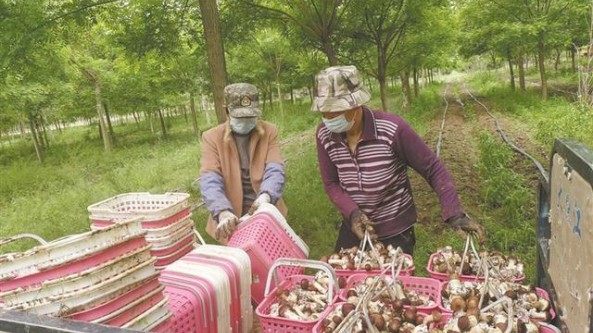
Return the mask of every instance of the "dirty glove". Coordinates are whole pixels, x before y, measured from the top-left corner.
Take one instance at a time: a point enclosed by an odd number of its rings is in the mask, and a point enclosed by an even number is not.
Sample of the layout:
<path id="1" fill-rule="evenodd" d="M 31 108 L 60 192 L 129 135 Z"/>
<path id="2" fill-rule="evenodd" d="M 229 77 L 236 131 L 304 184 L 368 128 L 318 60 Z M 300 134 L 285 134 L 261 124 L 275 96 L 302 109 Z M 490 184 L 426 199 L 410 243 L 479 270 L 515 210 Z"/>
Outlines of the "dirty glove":
<path id="1" fill-rule="evenodd" d="M 253 203 L 248 212 L 248 215 L 253 215 L 253 214 L 259 207 L 261 203 L 271 203 L 271 198 L 269 194 L 267 193 L 261 193 Z"/>
<path id="2" fill-rule="evenodd" d="M 447 222 L 452 227 L 457 230 L 461 229 L 463 231 L 467 233 L 474 232 L 477 234 L 479 243 L 482 244 L 486 242 L 486 236 L 484 227 L 480 224 L 474 221 L 468 216 L 465 214 L 459 216 L 450 218 Z"/>
<path id="3" fill-rule="evenodd" d="M 360 210 L 355 210 L 351 215 L 350 219 L 351 225 L 351 230 L 360 240 L 364 239 L 365 231 L 368 231 L 370 236 L 372 240 L 376 240 L 378 237 L 375 232 L 374 228 L 375 222 L 370 221 L 366 215 Z"/>
<path id="4" fill-rule="evenodd" d="M 218 224 L 215 233 L 215 238 L 218 240 L 229 238 L 238 225 L 238 217 L 228 210 L 225 210 L 218 214 Z"/>

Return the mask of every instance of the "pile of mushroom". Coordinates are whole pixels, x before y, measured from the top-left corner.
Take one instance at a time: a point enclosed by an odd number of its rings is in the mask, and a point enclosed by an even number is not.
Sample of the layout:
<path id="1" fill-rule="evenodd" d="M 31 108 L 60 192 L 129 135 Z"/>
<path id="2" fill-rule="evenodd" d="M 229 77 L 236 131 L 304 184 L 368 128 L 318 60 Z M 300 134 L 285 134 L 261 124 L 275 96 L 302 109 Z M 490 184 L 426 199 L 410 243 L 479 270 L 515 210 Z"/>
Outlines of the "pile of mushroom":
<path id="1" fill-rule="evenodd" d="M 523 322 L 528 322 L 532 320 L 549 322 L 551 318 L 549 301 L 543 297 L 539 296 L 534 287 L 517 283 L 501 281 L 497 279 L 489 279 L 487 283 L 481 282 L 461 282 L 456 274 L 452 274 L 449 282 L 445 284 L 442 290 L 441 295 L 442 304 L 444 308 L 450 310 L 454 313 L 465 312 L 476 317 L 480 315 L 480 307 L 485 307 L 497 301 L 506 296 L 512 301 L 514 317 Z"/>
<path id="2" fill-rule="evenodd" d="M 311 279 L 304 278 L 291 289 L 279 288 L 276 289 L 276 302 L 272 303 L 270 307 L 269 315 L 273 317 L 278 317 L 285 318 L 297 321 L 313 321 L 318 320 L 320 315 L 327 307 L 327 295 L 329 286 L 329 277 L 324 272 L 320 271 Z"/>
<path id="3" fill-rule="evenodd" d="M 365 315 L 358 316 L 351 326 L 347 327 L 342 323 L 351 312 L 355 311 L 364 312 L 360 309 L 356 311 L 356 305 L 349 303 L 338 304 L 328 316 L 321 321 L 319 332 L 329 333 L 348 332 L 360 333 L 365 332 L 414 333 L 428 333 L 430 324 L 434 322 L 440 322 L 441 318 L 441 313 L 435 309 L 431 315 L 420 314 L 414 306 L 406 309 L 399 303 L 385 303 L 381 300 L 373 302 L 369 302 L 365 311 Z M 368 320 L 364 317 L 368 315 Z"/>
<path id="4" fill-rule="evenodd" d="M 511 332 L 518 333 L 538 333 L 539 331 L 537 324 L 530 322 L 525 322 L 515 318 L 510 321 L 510 323 L 507 315 L 494 311 L 490 312 L 482 312 L 477 316 L 460 312 L 447 321 L 442 330 L 443 332 L 450 333 L 507 333 Z"/>
<path id="5" fill-rule="evenodd" d="M 420 294 L 415 290 L 411 289 L 406 289 L 401 280 L 397 279 L 395 280 L 389 276 L 382 276 L 378 277 L 368 277 L 364 280 L 350 288 L 346 292 L 347 302 L 356 303 L 359 295 L 363 295 L 370 287 L 376 288 L 373 291 L 376 299 L 380 299 L 387 303 L 392 304 L 399 300 L 398 304 L 409 306 L 422 307 L 432 307 L 436 306 L 436 300 L 429 296 L 428 295 Z M 376 284 L 373 283 L 377 280 Z"/>
<path id="6" fill-rule="evenodd" d="M 446 274 L 457 273 L 461 272 L 464 275 L 471 276 L 484 275 L 481 269 L 481 260 L 487 260 L 488 273 L 490 277 L 508 281 L 524 277 L 523 264 L 516 256 L 505 256 L 499 252 L 493 251 L 488 252 L 484 251 L 478 255 L 474 252 L 468 252 L 464 258 L 462 254 L 452 249 L 452 246 L 446 246 L 437 250 L 436 255 L 432 257 L 431 265 L 433 271 Z"/>
<path id="7" fill-rule="evenodd" d="M 413 262 L 410 257 L 404 255 L 403 251 L 399 248 L 395 248 L 391 245 L 386 246 L 380 242 L 376 242 L 374 245 L 374 252 L 372 248 L 366 249 L 362 249 L 357 246 L 345 249 L 341 249 L 338 253 L 334 253 L 328 256 L 322 256 L 320 260 L 327 263 L 335 269 L 344 270 L 364 270 L 368 271 L 375 270 L 382 270 L 390 267 L 395 262 L 403 261 L 402 269 L 406 269 L 413 266 Z"/>

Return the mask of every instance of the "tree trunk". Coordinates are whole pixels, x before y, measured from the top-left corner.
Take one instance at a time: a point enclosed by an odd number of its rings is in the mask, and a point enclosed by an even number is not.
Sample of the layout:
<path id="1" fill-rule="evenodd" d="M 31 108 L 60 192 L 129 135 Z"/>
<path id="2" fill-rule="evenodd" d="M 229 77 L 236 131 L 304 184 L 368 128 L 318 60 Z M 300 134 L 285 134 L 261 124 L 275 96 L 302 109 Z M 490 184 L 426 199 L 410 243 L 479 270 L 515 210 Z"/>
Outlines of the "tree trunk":
<path id="1" fill-rule="evenodd" d="M 542 32 L 538 41 L 538 61 L 541 81 L 542 95 L 542 100 L 546 100 L 548 96 L 547 87 L 547 78 L 545 68 L 545 50 L 544 37 Z"/>
<path id="2" fill-rule="evenodd" d="M 101 88 L 100 83 L 98 77 L 94 77 L 93 84 L 94 82 L 94 91 L 96 103 L 96 109 L 102 136 L 105 152 L 111 152 L 113 147 L 111 137 L 108 131 L 107 124 L 105 119 L 106 115 L 103 106 L 101 94 Z"/>
<path id="3" fill-rule="evenodd" d="M 210 126 L 212 122 L 208 106 L 208 98 L 207 96 L 202 94 L 200 103 L 202 110 L 204 113 L 206 117 L 207 125 Z M 226 116 L 226 110 L 225 112 L 225 118 Z"/>
<path id="4" fill-rule="evenodd" d="M 558 72 L 558 68 L 560 60 L 561 52 L 560 50 L 556 48 L 555 50 L 555 54 L 554 69 L 556 73 Z"/>
<path id="5" fill-rule="evenodd" d="M 134 119 L 136 124 L 138 125 L 139 123 L 139 117 L 135 111 L 132 111 L 132 115 Z"/>
<path id="6" fill-rule="evenodd" d="M 330 40 L 322 40 L 322 52 L 327 56 L 329 65 L 334 66 L 338 65 L 338 61 L 333 44 Z"/>
<path id="7" fill-rule="evenodd" d="M 277 77 L 276 80 L 276 84 L 277 92 L 279 103 L 281 115 L 281 119 L 284 120 L 284 113 L 282 97 L 282 93 L 281 93 L 279 77 Z"/>
<path id="8" fill-rule="evenodd" d="M 513 66 L 512 60 L 512 56 L 510 48 L 508 48 L 507 51 L 507 59 L 509 67 L 510 75 L 510 82 L 512 91 L 515 91 L 515 82 Z"/>
<path id="9" fill-rule="evenodd" d="M 387 89 L 386 80 L 387 79 L 383 78 L 379 80 L 380 97 L 382 105 L 383 111 L 388 112 L 389 112 L 389 109 L 387 95 Z"/>
<path id="10" fill-rule="evenodd" d="M 416 67 L 414 67 L 413 72 L 413 81 L 414 93 L 414 97 L 418 97 L 419 91 L 419 80 L 418 78 L 419 74 Z"/>
<path id="11" fill-rule="evenodd" d="M 192 131 L 195 136 L 199 138 L 200 137 L 200 133 L 197 118 L 197 114 L 195 106 L 195 102 L 194 93 L 192 92 L 191 91 L 189 96 L 190 102 L 190 116 L 192 124 Z"/>
<path id="12" fill-rule="evenodd" d="M 49 141 L 47 133 L 47 129 L 45 123 L 46 123 L 44 118 L 43 115 L 40 115 L 38 119 L 38 126 L 40 126 L 43 134 L 43 143 L 44 149 L 50 148 L 49 147 Z"/>
<path id="13" fill-rule="evenodd" d="M 411 110 L 412 97 L 411 92 L 409 81 L 409 72 L 407 71 L 401 71 L 400 73 L 400 77 L 402 84 L 402 91 L 404 95 L 403 108 L 405 112 L 410 112 Z"/>
<path id="14" fill-rule="evenodd" d="M 166 139 L 168 135 L 167 134 L 167 130 L 165 122 L 162 111 L 159 107 L 157 110 L 159 117 L 161 127 L 162 135 L 163 139 Z"/>
<path id="15" fill-rule="evenodd" d="M 271 83 L 268 84 L 268 89 L 269 95 L 268 93 L 269 99 L 270 111 L 272 111 L 274 110 L 273 103 L 273 96 L 272 91 L 273 91 Z"/>
<path id="16" fill-rule="evenodd" d="M 25 130 L 25 126 L 22 120 L 20 120 L 19 123 L 20 136 L 22 140 L 25 140 L 26 135 Z"/>
<path id="17" fill-rule="evenodd" d="M 103 106 L 105 111 L 106 121 L 107 123 L 110 136 L 110 139 L 113 141 L 111 142 L 115 142 L 115 136 L 114 131 L 112 125 L 111 119 L 107 103 L 103 102 Z"/>
<path id="18" fill-rule="evenodd" d="M 206 42 L 206 46 L 210 76 L 212 82 L 214 101 L 214 105 L 217 117 L 218 123 L 222 123 L 226 121 L 226 111 L 224 107 L 224 88 L 227 83 L 227 76 L 225 58 L 223 43 L 221 34 L 219 14 L 216 0 L 199 0 L 199 3 Z"/>
<path id="19" fill-rule="evenodd" d="M 572 70 L 574 72 L 576 72 L 576 49 L 574 45 L 573 44 L 570 48 L 570 54 L 571 58 Z"/>
<path id="20" fill-rule="evenodd" d="M 292 85 L 290 85 L 290 92 L 291 104 L 295 105 L 293 104 L 295 104 L 295 100 L 294 91 Z"/>
<path id="21" fill-rule="evenodd" d="M 34 146 L 39 163 L 43 163 L 44 159 L 43 149 L 39 141 L 38 135 L 37 135 L 34 123 L 33 115 L 29 115 L 29 127 L 31 134 Z"/>
<path id="22" fill-rule="evenodd" d="M 519 57 L 518 63 L 519 77 L 520 90 L 523 91 L 527 90 L 526 89 L 525 80 L 525 70 L 524 57 L 522 53 Z"/>

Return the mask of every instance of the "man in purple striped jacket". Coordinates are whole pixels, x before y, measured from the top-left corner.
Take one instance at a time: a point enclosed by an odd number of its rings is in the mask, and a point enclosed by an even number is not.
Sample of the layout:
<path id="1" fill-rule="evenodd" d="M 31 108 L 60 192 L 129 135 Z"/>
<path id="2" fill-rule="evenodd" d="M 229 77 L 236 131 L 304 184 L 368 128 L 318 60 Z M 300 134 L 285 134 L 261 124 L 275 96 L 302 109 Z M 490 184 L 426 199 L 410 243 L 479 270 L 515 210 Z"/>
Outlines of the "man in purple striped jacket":
<path id="1" fill-rule="evenodd" d="M 320 171 L 325 191 L 344 218 L 335 247 L 336 251 L 359 244 L 366 230 L 375 238 L 386 244 L 400 246 L 407 254 L 413 254 L 415 242 L 414 225 L 418 218 L 407 171 L 410 166 L 425 178 L 439 197 L 442 219 L 452 227 L 467 232 L 476 232 L 481 242 L 485 241 L 485 232 L 483 226 L 470 219 L 463 211 L 450 174 L 442 162 L 404 120 L 397 115 L 368 109 L 364 104 L 370 100 L 370 95 L 363 87 L 357 69 L 353 66 L 334 66 L 321 71 L 315 78 L 315 96 L 312 109 L 321 113 L 323 122 L 317 128 L 316 140 Z"/>

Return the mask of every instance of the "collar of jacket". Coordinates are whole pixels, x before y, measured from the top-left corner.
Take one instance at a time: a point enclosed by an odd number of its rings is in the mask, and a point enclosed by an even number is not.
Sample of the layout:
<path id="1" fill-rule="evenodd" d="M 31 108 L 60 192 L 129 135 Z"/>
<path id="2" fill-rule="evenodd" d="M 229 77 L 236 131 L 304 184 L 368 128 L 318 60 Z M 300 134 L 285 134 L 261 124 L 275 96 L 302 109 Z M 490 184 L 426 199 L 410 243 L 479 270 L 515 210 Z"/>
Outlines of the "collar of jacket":
<path id="1" fill-rule="evenodd" d="M 225 143 L 231 142 L 232 138 L 232 130 L 230 124 L 230 120 L 227 119 L 225 123 L 224 140 Z M 259 137 L 263 136 L 265 134 L 265 130 L 263 126 L 262 125 L 262 121 L 260 120 L 259 119 L 255 127 L 250 134 L 250 136 L 252 135 L 256 135 Z"/>

